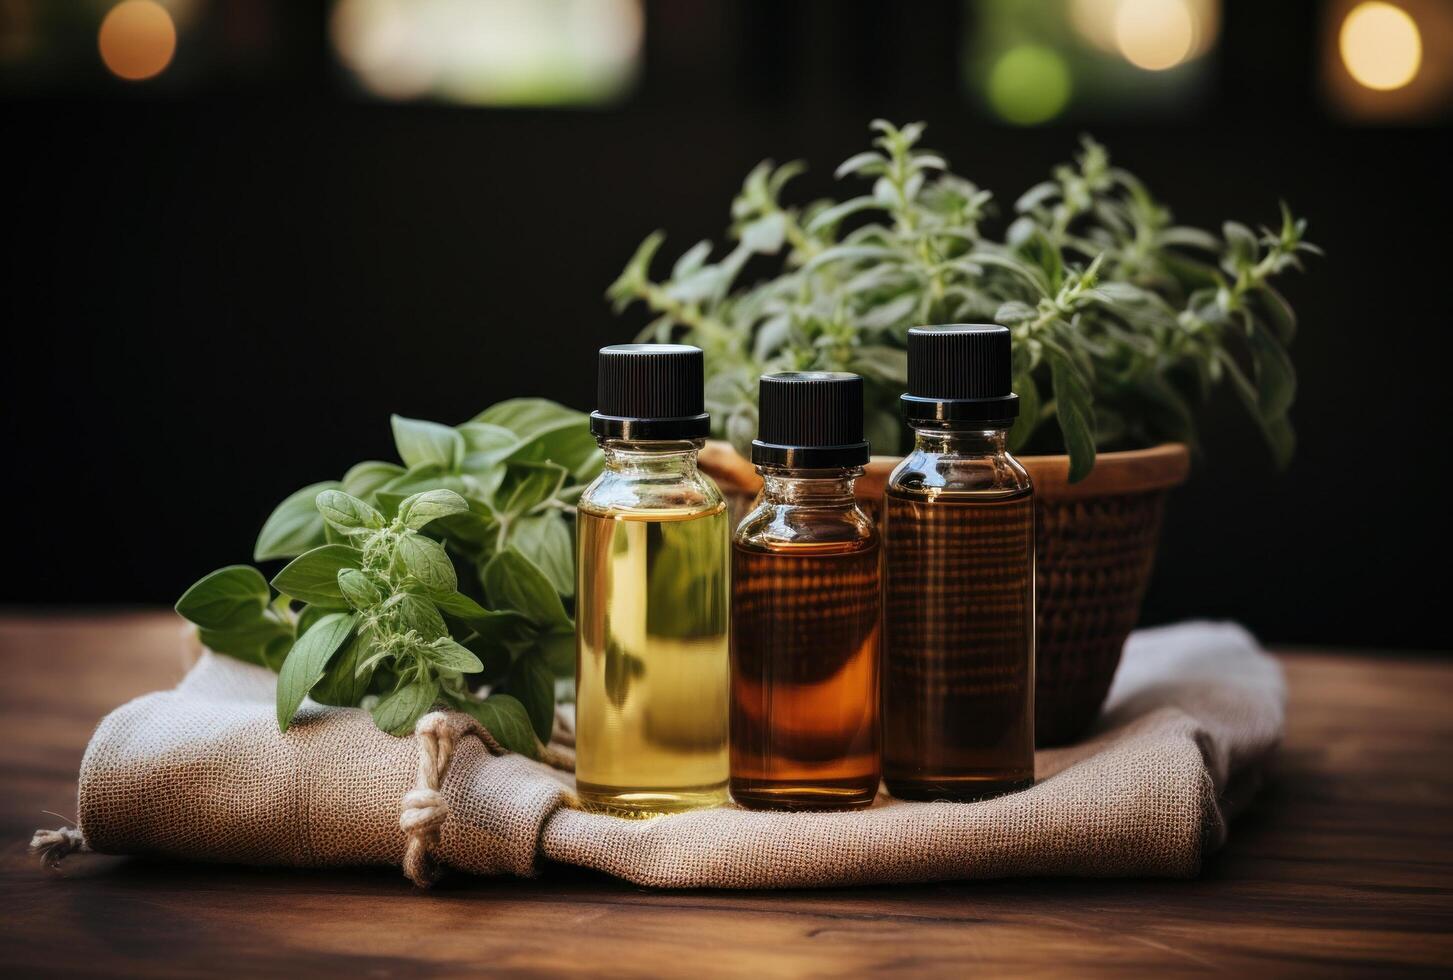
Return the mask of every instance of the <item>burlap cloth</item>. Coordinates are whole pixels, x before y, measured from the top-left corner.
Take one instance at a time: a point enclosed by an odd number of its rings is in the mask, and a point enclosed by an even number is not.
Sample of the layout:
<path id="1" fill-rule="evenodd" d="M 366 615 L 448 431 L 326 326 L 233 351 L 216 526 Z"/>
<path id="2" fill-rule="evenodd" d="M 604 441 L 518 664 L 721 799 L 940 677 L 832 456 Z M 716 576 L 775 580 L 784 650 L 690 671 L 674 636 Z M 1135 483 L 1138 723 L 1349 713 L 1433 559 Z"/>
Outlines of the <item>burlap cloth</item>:
<path id="1" fill-rule="evenodd" d="M 543 858 L 595 868 L 644 885 L 664 887 L 791 887 L 1035 875 L 1190 876 L 1225 837 L 1227 815 L 1254 782 L 1258 765 L 1281 737 L 1285 689 L 1280 669 L 1244 630 L 1229 624 L 1193 623 L 1139 632 L 1132 637 L 1096 733 L 1081 744 L 1038 753 L 1036 787 L 977 805 L 901 802 L 882 795 L 871 809 L 850 813 L 790 814 L 752 812 L 730 807 L 634 822 L 572 809 L 570 776 L 516 755 L 494 755 L 461 725 L 439 770 L 437 797 L 413 795 L 438 746 L 380 733 L 362 710 L 309 706 L 285 736 L 276 729 L 272 674 L 225 657 L 205 655 L 177 688 L 136 699 L 103 719 L 84 756 L 79 783 L 80 834 L 51 839 L 60 851 L 81 849 L 210 861 L 309 867 L 408 863 L 401 811 L 418 838 L 413 849 L 443 866 L 472 873 L 535 875 Z"/>

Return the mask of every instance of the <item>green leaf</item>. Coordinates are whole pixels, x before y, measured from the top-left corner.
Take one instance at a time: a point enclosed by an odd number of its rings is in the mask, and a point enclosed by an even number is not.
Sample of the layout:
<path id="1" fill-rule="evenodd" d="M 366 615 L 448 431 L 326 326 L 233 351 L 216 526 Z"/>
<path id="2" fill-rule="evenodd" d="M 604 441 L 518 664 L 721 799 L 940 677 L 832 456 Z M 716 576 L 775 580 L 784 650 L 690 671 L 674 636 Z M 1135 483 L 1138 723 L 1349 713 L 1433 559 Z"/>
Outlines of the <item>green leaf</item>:
<path id="1" fill-rule="evenodd" d="M 424 655 L 431 661 L 444 669 L 458 671 L 462 673 L 477 673 L 483 670 L 483 664 L 477 656 L 467 648 L 449 637 L 438 637 L 422 648 Z"/>
<path id="2" fill-rule="evenodd" d="M 1296 388 L 1295 370 L 1285 348 L 1258 318 L 1249 319 L 1249 340 L 1257 383 L 1259 413 L 1264 420 L 1284 417 L 1294 401 Z"/>
<path id="3" fill-rule="evenodd" d="M 356 549 L 342 544 L 331 544 L 316 548 L 293 560 L 274 577 L 272 584 L 279 592 L 311 604 L 342 609 L 347 604 L 339 584 L 339 572 L 344 569 L 357 569 L 361 567 L 362 554 Z"/>
<path id="4" fill-rule="evenodd" d="M 414 630 L 427 642 L 448 634 L 448 627 L 432 599 L 410 593 L 402 593 L 391 604 L 396 607 L 404 628 Z"/>
<path id="5" fill-rule="evenodd" d="M 580 416 L 575 423 L 551 429 L 526 437 L 508 458 L 515 462 L 549 462 L 563 467 L 575 481 L 584 482 L 594 478 L 603 466 L 603 456 L 584 416 Z"/>
<path id="6" fill-rule="evenodd" d="M 382 601 L 383 595 L 367 574 L 355 568 L 343 568 L 337 572 L 337 586 L 344 600 L 355 610 L 366 610 Z"/>
<path id="7" fill-rule="evenodd" d="M 574 677 L 576 665 L 577 642 L 575 631 L 571 630 L 558 630 L 543 634 L 538 638 L 539 658 L 555 677 Z"/>
<path id="8" fill-rule="evenodd" d="M 485 568 L 481 576 L 488 604 L 497 609 L 515 610 L 523 614 L 539 627 L 550 628 L 569 622 L 559 595 L 548 579 L 535 563 L 514 548 L 508 548 L 494 555 Z"/>
<path id="9" fill-rule="evenodd" d="M 321 678 L 330 660 L 348 638 L 354 627 L 357 617 L 343 613 L 333 613 L 324 616 L 294 644 L 280 672 L 277 688 L 277 718 L 280 731 L 286 732 L 298 708 L 310 690 Z"/>
<path id="10" fill-rule="evenodd" d="M 270 618 L 263 618 L 243 625 L 218 630 L 198 628 L 199 640 L 206 649 L 273 670 L 279 669 L 287 649 L 293 644 L 294 634 L 291 626 Z"/>
<path id="11" fill-rule="evenodd" d="M 391 735 L 400 736 L 411 734 L 418 720 L 434 705 L 439 693 L 438 683 L 431 679 L 411 682 L 384 698 L 373 708 L 371 713 L 377 727 Z"/>
<path id="12" fill-rule="evenodd" d="M 1082 479 L 1093 469 L 1095 458 L 1095 426 L 1091 394 L 1075 366 L 1064 355 L 1049 351 L 1052 385 L 1056 406 L 1056 415 L 1070 459 L 1069 479 L 1072 484 Z"/>
<path id="13" fill-rule="evenodd" d="M 533 759 L 539 758 L 539 747 L 528 715 L 523 705 L 515 698 L 505 694 L 493 694 L 483 701 L 462 698 L 455 701 L 455 706 L 472 716 L 505 748 Z"/>
<path id="14" fill-rule="evenodd" d="M 317 509 L 327 523 L 345 534 L 357 531 L 383 528 L 384 519 L 381 513 L 369 504 L 341 491 L 333 490 L 326 490 L 318 494 L 316 501 Z"/>
<path id="15" fill-rule="evenodd" d="M 406 498 L 398 506 L 397 517 L 404 525 L 414 530 L 418 530 L 436 519 L 470 511 L 469 504 L 462 496 L 452 490 L 438 489 L 417 493 Z"/>
<path id="16" fill-rule="evenodd" d="M 342 485 L 335 481 L 326 481 L 309 485 L 293 493 L 280 503 L 264 523 L 254 547 L 254 561 L 261 561 L 294 557 L 325 542 L 323 518 L 315 506 L 316 497 L 323 491 L 337 489 Z"/>
<path id="17" fill-rule="evenodd" d="M 452 593 L 433 596 L 433 602 L 440 612 L 469 624 L 487 621 L 492 614 L 472 598 L 460 592 L 456 591 Z"/>
<path id="18" fill-rule="evenodd" d="M 535 734 L 542 743 L 548 743 L 553 729 L 555 700 L 554 695 L 554 679 L 549 668 L 537 657 L 523 657 L 515 662 L 508 675 L 504 687 L 504 692 L 515 697 L 524 707 L 529 717 Z"/>
<path id="19" fill-rule="evenodd" d="M 418 534 L 407 534 L 398 540 L 395 555 L 403 569 L 432 595 L 445 595 L 455 592 L 457 588 L 457 578 L 455 570 L 443 546 L 437 542 Z"/>
<path id="20" fill-rule="evenodd" d="M 403 467 L 393 463 L 378 461 L 365 461 L 350 468 L 344 475 L 341 488 L 347 494 L 366 501 L 380 489 L 406 472 Z"/>
<path id="21" fill-rule="evenodd" d="M 496 403 L 470 421 L 500 427 L 513 433 L 521 440 L 531 439 L 543 433 L 566 427 L 589 425 L 585 414 L 549 400 L 537 398 L 517 398 Z"/>
<path id="22" fill-rule="evenodd" d="M 510 528 L 509 543 L 523 553 L 530 556 L 556 590 L 563 596 L 570 597 L 575 593 L 575 564 L 573 540 L 565 519 L 560 513 L 548 512 L 520 517 Z"/>
<path id="23" fill-rule="evenodd" d="M 392 415 L 391 421 L 396 447 L 401 459 L 408 468 L 430 465 L 436 465 L 449 472 L 457 470 L 464 458 L 465 444 L 464 437 L 452 427 L 429 421 L 413 419 Z"/>
<path id="24" fill-rule="evenodd" d="M 490 611 L 486 620 L 477 620 L 469 624 L 477 631 L 479 642 L 485 645 L 505 650 L 512 656 L 528 652 L 535 646 L 540 630 L 524 614 L 511 610 Z M 479 646 L 471 641 L 470 647 L 479 653 Z M 556 629 L 565 629 L 562 625 Z"/>
<path id="25" fill-rule="evenodd" d="M 465 472 L 480 472 L 489 470 L 502 462 L 519 447 L 521 440 L 512 430 L 496 424 L 474 421 L 458 425 L 457 430 L 465 440 L 465 453 L 461 466 Z"/>
<path id="26" fill-rule="evenodd" d="M 1026 446 L 1039 423 L 1042 405 L 1037 385 L 1031 374 L 1022 374 L 1014 381 L 1013 390 L 1019 397 L 1019 414 L 1010 431 L 1008 440 L 1011 452 L 1019 452 Z"/>
<path id="27" fill-rule="evenodd" d="M 321 680 L 311 688 L 310 696 L 319 703 L 344 707 L 357 706 L 368 692 L 374 671 L 373 667 L 359 667 L 367 660 L 371 650 L 371 640 L 365 633 L 354 636 L 338 655 L 331 660 Z"/>
<path id="28" fill-rule="evenodd" d="M 254 567 L 243 565 L 234 565 L 222 568 L 205 576 L 188 588 L 175 605 L 176 612 L 203 629 L 224 630 L 253 623 L 261 618 L 271 597 L 267 582 Z"/>
<path id="29" fill-rule="evenodd" d="M 495 497 L 495 510 L 505 521 L 526 514 L 555 495 L 563 484 L 567 474 L 564 468 L 552 463 L 510 463 L 507 474 Z"/>

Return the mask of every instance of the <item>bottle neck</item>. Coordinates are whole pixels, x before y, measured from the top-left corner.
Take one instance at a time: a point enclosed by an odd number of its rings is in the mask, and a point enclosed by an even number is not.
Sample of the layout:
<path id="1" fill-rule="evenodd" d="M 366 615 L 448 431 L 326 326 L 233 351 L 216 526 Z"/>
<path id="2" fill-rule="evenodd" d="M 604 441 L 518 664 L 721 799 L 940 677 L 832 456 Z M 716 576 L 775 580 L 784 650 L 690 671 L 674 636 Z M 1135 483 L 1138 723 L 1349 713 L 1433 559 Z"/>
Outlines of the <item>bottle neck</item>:
<path id="1" fill-rule="evenodd" d="M 616 473 L 646 477 L 694 476 L 697 471 L 697 455 L 703 444 L 703 440 L 634 441 L 603 439 L 601 443 L 605 468 Z"/>
<path id="2" fill-rule="evenodd" d="M 809 470 L 759 466 L 758 470 L 763 478 L 762 501 L 769 504 L 780 505 L 822 507 L 855 506 L 854 482 L 864 471 L 859 467 Z"/>
<path id="3" fill-rule="evenodd" d="M 1007 455 L 1007 429 L 986 429 L 936 423 L 914 427 L 915 438 L 914 449 L 926 453 L 964 457 L 994 457 Z"/>

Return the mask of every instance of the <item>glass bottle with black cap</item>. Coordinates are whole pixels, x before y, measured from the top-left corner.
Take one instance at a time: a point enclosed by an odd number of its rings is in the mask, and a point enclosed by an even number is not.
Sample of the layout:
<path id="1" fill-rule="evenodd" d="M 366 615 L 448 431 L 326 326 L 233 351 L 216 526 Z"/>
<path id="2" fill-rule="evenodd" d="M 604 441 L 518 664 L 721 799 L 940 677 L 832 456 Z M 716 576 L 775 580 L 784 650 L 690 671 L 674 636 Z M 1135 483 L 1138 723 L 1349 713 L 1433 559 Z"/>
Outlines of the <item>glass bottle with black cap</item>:
<path id="1" fill-rule="evenodd" d="M 1033 489 L 1027 472 L 1006 450 L 1007 433 L 1018 413 L 1018 398 L 1011 390 L 1011 342 L 1008 330 L 995 324 L 912 328 L 908 338 L 908 392 L 902 397 L 903 415 L 914 432 L 914 448 L 888 478 L 884 510 L 885 571 L 883 695 L 884 777 L 889 793 L 908 799 L 975 800 L 1033 785 L 1034 773 L 1035 535 Z"/>
<path id="2" fill-rule="evenodd" d="M 702 350 L 684 345 L 621 345 L 601 349 L 598 364 L 598 408 L 591 416 L 591 427 L 604 452 L 604 470 L 584 491 L 578 504 L 576 754 L 577 793 L 586 808 L 626 816 L 644 816 L 720 804 L 728 799 L 728 525 L 725 503 L 714 483 L 697 469 L 697 453 L 710 428 L 703 404 Z"/>
<path id="3" fill-rule="evenodd" d="M 760 378 L 758 439 L 753 443 L 752 458 L 764 480 L 763 490 L 733 536 L 731 723 L 731 792 L 744 807 L 780 809 L 849 809 L 870 805 L 880 782 L 878 686 L 881 590 L 879 537 L 872 520 L 857 506 L 852 488 L 870 454 L 863 433 L 863 382 L 856 374 L 790 372 Z"/>

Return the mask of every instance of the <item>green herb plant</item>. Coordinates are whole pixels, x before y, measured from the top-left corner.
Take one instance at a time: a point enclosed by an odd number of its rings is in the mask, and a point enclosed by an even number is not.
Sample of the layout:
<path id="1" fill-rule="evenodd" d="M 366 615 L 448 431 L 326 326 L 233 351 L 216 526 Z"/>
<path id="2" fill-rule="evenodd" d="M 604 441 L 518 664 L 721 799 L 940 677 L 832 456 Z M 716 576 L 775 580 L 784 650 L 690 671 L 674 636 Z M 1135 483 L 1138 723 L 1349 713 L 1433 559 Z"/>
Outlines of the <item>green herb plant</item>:
<path id="1" fill-rule="evenodd" d="M 544 400 L 520 399 L 500 403 L 458 427 L 394 416 L 393 435 L 401 463 L 370 461 L 353 466 L 341 480 L 312 484 L 287 497 L 266 520 L 257 541 L 253 560 L 291 559 L 270 582 L 247 564 L 225 567 L 196 582 L 177 602 L 177 611 L 196 625 L 207 648 L 278 671 L 277 718 L 285 732 L 308 696 L 320 704 L 366 707 L 380 729 L 396 734 L 410 733 L 419 717 L 439 703 L 475 716 L 504 746 L 534 757 L 551 737 L 557 694 L 568 697 L 573 674 L 574 502 L 602 464 L 585 415 Z"/>
<path id="2" fill-rule="evenodd" d="M 1227 380 L 1258 424 L 1279 466 L 1289 462 L 1296 442 L 1288 414 L 1295 395 L 1295 374 L 1286 350 L 1297 327 L 1293 310 L 1271 282 L 1316 247 L 1302 240 L 1306 225 L 1283 206 L 1280 229 L 1255 231 L 1230 220 L 1219 235 L 1173 224 L 1171 214 L 1132 173 L 1112 166 L 1104 148 L 1087 137 L 1074 165 L 1063 165 L 1020 197 L 1001 241 L 984 231 L 992 194 L 950 171 L 942 155 L 919 147 L 924 124 L 896 125 L 875 121 L 873 148 L 843 162 L 836 176 L 869 181 L 864 195 L 797 206 L 782 203 L 783 189 L 805 166 L 764 162 L 750 173 L 731 207 L 733 248 L 713 263 L 711 242 L 698 242 L 678 258 L 664 281 L 649 271 L 665 236 L 649 235 L 606 294 L 619 312 L 639 301 L 655 315 L 641 339 L 683 339 L 706 350 L 707 398 L 718 433 L 745 451 L 756 429 L 756 379 L 763 371 L 844 370 L 862 374 L 868 383 L 868 432 L 877 452 L 894 452 L 902 443 L 896 401 L 906 382 L 906 332 L 916 324 L 993 321 L 1009 327 L 1014 341 L 1014 387 L 1021 399 L 1021 415 L 1009 438 L 1018 452 L 1069 452 L 1073 481 L 1090 473 L 1098 450 L 1141 447 L 1167 440 L 1197 441 L 1193 407 L 1205 402 L 1216 385 Z M 779 257 L 778 274 L 750 285 L 740 285 L 750 260 Z"/>

